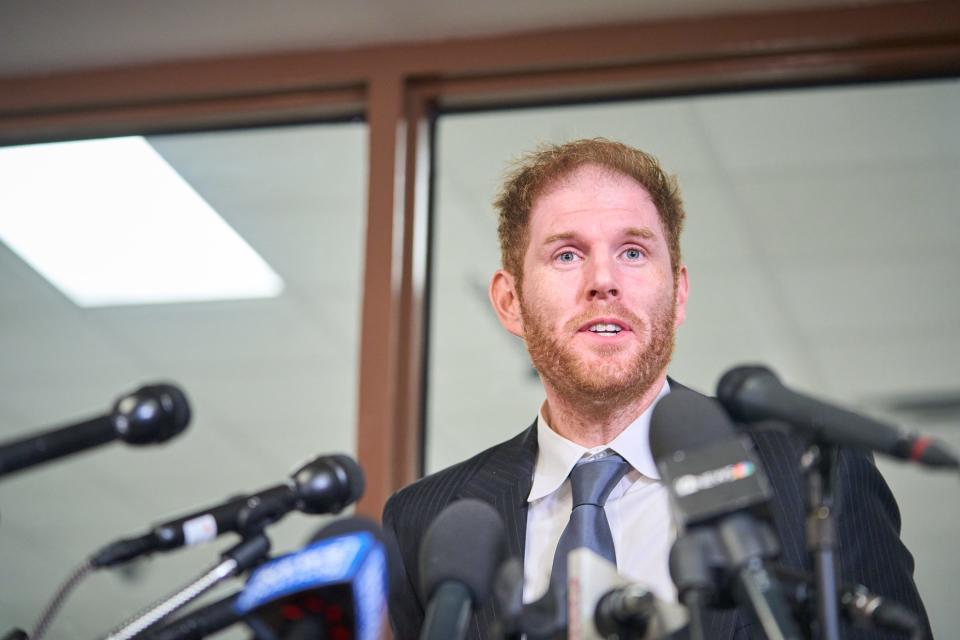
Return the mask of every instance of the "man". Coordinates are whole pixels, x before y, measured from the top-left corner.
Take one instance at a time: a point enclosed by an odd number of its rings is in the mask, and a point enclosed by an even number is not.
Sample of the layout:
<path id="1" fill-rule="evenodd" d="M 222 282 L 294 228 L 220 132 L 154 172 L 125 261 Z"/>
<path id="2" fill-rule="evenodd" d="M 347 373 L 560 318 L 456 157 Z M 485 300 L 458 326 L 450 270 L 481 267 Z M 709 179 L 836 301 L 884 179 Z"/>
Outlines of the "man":
<path id="1" fill-rule="evenodd" d="M 591 462 L 616 460 L 617 472 L 610 476 L 601 501 L 610 556 L 623 576 L 651 587 L 661 598 L 677 598 L 667 568 L 667 555 L 676 534 L 670 516 L 666 491 L 659 478 L 648 444 L 650 417 L 656 402 L 679 384 L 666 378 L 676 328 L 684 321 L 689 286 L 687 270 L 681 261 L 679 240 L 685 214 L 676 182 L 662 171 L 656 159 L 638 150 L 608 140 L 583 140 L 540 149 L 520 162 L 497 199 L 502 265 L 490 281 L 490 300 L 504 329 L 524 339 L 547 396 L 533 425 L 513 439 L 405 488 L 390 499 L 384 511 L 384 529 L 397 540 L 404 569 L 391 588 L 391 619 L 398 639 L 416 638 L 427 604 L 419 600 L 418 546 L 427 525 L 446 505 L 461 498 L 478 498 L 495 506 L 506 523 L 510 552 L 524 559 L 524 601 L 532 602 L 548 591 L 558 545 L 562 550 L 573 505 L 573 471 Z M 912 579 L 913 560 L 898 538 L 899 515 L 891 494 L 869 459 L 859 453 L 843 452 L 839 465 L 841 503 L 839 547 L 842 580 L 865 583 L 873 590 L 925 614 Z M 771 510 L 783 547 L 782 561 L 797 567 L 809 567 L 804 541 L 802 487 L 797 470 L 801 444 L 785 435 L 754 436 L 757 452 L 771 479 L 775 495 Z M 711 612 L 705 626 L 713 638 L 749 638 L 749 620 L 743 611 Z M 471 621 L 470 638 L 487 638 L 499 614 L 491 602 Z"/>

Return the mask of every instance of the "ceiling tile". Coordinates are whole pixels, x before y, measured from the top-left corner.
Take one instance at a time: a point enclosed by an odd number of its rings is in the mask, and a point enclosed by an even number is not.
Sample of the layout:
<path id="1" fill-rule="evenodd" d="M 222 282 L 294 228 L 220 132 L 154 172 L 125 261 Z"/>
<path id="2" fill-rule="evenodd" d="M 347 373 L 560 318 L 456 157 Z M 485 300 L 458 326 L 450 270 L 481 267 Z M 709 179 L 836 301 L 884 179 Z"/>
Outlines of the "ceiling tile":
<path id="1" fill-rule="evenodd" d="M 936 329 L 957 328 L 960 332 L 960 296 L 954 295 L 960 275 L 960 255 L 901 256 L 897 259 L 879 258 L 848 260 L 843 257 L 806 263 L 785 263 L 778 265 L 776 277 L 782 287 L 790 315 L 811 342 L 820 341 L 832 344 L 831 335 L 843 340 L 860 338 L 884 341 L 903 334 L 920 333 Z"/>
<path id="2" fill-rule="evenodd" d="M 743 211 L 763 252 L 772 258 L 792 262 L 806 259 L 815 262 L 840 256 L 848 260 L 863 259 L 895 263 L 903 258 L 930 253 L 954 253 L 960 250 L 960 225 L 956 205 L 960 198 L 960 160 L 949 161 L 852 167 L 841 172 L 827 171 L 822 168 L 784 169 L 779 175 L 745 176 L 736 179 L 736 189 L 744 204 Z"/>
<path id="3" fill-rule="evenodd" d="M 696 108 L 704 122 L 718 157 L 729 173 L 760 176 L 771 170 L 778 173 L 786 169 L 831 168 L 845 171 L 852 167 L 879 164 L 884 165 L 933 159 L 957 159 L 960 147 L 960 136 L 955 125 L 955 114 L 960 111 L 960 95 L 957 79 L 907 83 L 742 93 L 700 98 Z"/>

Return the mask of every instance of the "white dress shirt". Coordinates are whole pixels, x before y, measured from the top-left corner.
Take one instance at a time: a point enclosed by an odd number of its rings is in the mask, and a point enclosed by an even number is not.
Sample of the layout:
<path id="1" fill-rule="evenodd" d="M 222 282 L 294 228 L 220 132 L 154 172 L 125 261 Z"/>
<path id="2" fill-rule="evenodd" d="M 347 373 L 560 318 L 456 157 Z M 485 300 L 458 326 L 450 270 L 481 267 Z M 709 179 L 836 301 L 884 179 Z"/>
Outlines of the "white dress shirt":
<path id="1" fill-rule="evenodd" d="M 676 533 L 669 507 L 667 491 L 661 482 L 649 446 L 650 421 L 653 408 L 660 399 L 669 393 L 669 384 L 664 382 L 663 388 L 649 408 L 609 444 L 588 449 L 568 440 L 551 429 L 541 407 L 537 427 L 539 449 L 528 504 L 524 567 L 524 602 L 533 602 L 547 591 L 555 551 L 572 509 L 571 489 L 568 475 L 578 461 L 609 449 L 620 454 L 632 467 L 610 493 L 605 508 L 615 547 L 618 572 L 630 581 L 645 585 L 663 600 L 676 601 L 676 591 L 669 574 L 668 555 Z"/>

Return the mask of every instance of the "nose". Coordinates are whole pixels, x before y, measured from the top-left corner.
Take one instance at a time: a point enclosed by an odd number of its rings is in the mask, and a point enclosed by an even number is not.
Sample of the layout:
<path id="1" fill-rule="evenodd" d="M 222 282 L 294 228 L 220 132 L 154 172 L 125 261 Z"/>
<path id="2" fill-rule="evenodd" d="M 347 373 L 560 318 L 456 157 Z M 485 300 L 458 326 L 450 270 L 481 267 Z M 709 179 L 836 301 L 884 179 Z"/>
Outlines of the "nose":
<path id="1" fill-rule="evenodd" d="M 588 284 L 587 291 L 589 300 L 603 300 L 611 298 L 615 299 L 620 296 L 620 290 L 614 266 L 610 259 L 593 259 L 587 271 Z"/>

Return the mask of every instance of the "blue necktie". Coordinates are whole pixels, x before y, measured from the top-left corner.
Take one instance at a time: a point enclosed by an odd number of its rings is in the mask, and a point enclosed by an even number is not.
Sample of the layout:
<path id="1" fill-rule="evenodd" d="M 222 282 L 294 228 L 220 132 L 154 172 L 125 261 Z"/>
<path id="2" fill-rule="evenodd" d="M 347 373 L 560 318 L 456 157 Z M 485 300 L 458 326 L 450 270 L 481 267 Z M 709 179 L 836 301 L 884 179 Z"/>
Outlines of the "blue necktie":
<path id="1" fill-rule="evenodd" d="M 566 594 L 567 566 L 567 556 L 574 548 L 587 547 L 616 565 L 616 559 L 612 535 L 604 510 L 604 505 L 610 493 L 629 468 L 629 464 L 618 454 L 609 451 L 607 456 L 580 461 L 570 473 L 573 505 L 569 521 L 561 535 L 554 558 L 551 581 Z"/>

